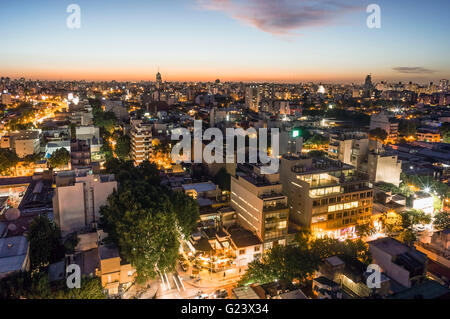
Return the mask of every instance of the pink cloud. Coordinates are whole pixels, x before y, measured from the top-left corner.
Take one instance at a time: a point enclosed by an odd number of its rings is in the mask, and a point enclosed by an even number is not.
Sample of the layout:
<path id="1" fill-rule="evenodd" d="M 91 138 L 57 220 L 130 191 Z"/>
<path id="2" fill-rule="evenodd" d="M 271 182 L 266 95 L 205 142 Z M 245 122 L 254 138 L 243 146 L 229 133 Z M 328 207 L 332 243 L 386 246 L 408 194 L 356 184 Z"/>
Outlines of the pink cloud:
<path id="1" fill-rule="evenodd" d="M 220 11 L 225 13 L 234 19 L 244 24 L 255 27 L 262 31 L 276 35 L 288 36 L 295 34 L 295 31 L 307 27 L 322 26 L 332 24 L 338 17 L 355 10 L 363 10 L 361 5 L 357 6 L 351 4 L 352 0 L 245 0 L 197 0 L 198 7 L 207 10 Z"/>

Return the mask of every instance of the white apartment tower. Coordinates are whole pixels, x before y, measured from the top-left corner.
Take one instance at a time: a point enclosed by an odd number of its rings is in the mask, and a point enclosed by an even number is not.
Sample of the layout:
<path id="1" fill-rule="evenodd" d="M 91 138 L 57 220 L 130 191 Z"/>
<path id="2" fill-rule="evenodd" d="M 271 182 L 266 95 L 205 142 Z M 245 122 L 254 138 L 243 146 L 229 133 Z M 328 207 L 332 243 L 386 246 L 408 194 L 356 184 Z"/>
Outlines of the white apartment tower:
<path id="1" fill-rule="evenodd" d="M 150 159 L 152 152 L 152 124 L 143 123 L 142 121 L 136 121 L 131 130 L 131 157 L 134 162 L 135 166 L 139 165 L 143 162 Z"/>

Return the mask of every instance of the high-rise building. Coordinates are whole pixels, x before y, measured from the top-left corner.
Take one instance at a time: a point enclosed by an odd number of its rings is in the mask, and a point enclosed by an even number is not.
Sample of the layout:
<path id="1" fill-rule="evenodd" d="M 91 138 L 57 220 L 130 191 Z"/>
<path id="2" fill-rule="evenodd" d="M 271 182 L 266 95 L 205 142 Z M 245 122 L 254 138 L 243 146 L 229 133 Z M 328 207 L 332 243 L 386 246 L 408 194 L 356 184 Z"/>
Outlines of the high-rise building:
<path id="1" fill-rule="evenodd" d="M 449 80 L 445 79 L 444 79 L 440 80 L 440 82 L 439 87 L 440 91 L 444 92 L 448 90 L 449 84 Z"/>
<path id="2" fill-rule="evenodd" d="M 365 84 L 364 86 L 366 90 L 372 90 L 374 86 L 373 87 L 372 79 L 371 75 L 367 75 L 365 80 Z"/>
<path id="3" fill-rule="evenodd" d="M 259 166 L 253 166 L 247 165 L 254 170 L 250 174 L 231 177 L 231 206 L 236 210 L 238 223 L 245 228 L 253 232 L 263 243 L 264 251 L 278 245 L 285 245 L 288 228 L 289 212 L 287 204 L 287 198 L 282 192 L 282 185 L 279 179 L 279 174 L 261 175 Z"/>
<path id="4" fill-rule="evenodd" d="M 259 104 L 261 100 L 260 91 L 259 87 L 256 85 L 251 85 L 245 89 L 245 106 L 255 112 L 258 112 L 259 108 Z"/>
<path id="5" fill-rule="evenodd" d="M 137 167 L 139 165 L 143 162 L 150 159 L 152 152 L 152 124 L 146 123 L 141 122 L 143 121 L 133 121 L 134 123 L 130 133 L 131 137 L 131 157 Z"/>
<path id="6" fill-rule="evenodd" d="M 161 87 L 162 81 L 162 77 L 160 72 L 158 71 L 156 75 L 156 87 L 159 89 Z"/>
<path id="7" fill-rule="evenodd" d="M 280 176 L 283 186 L 283 192 L 288 198 L 288 203 L 290 210 L 290 220 L 303 227 L 311 229 L 312 233 L 317 236 L 326 236 L 336 238 L 356 238 L 355 227 L 358 223 L 365 223 L 371 221 L 373 191 L 369 185 L 369 179 L 367 175 L 358 171 L 352 166 L 326 158 L 314 159 L 306 157 L 295 156 L 287 157 L 281 157 Z"/>

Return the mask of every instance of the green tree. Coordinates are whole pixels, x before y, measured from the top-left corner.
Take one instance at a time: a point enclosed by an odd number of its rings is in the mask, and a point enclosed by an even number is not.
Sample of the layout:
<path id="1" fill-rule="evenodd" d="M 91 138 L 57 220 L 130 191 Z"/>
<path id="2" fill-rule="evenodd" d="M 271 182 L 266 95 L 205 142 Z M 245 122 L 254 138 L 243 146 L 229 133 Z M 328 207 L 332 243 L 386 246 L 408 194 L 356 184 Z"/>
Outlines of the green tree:
<path id="1" fill-rule="evenodd" d="M 246 272 L 239 282 L 242 285 L 257 282 L 262 284 L 272 282 L 275 280 L 283 280 L 292 281 L 295 279 L 301 282 L 306 280 L 317 270 L 324 259 L 334 256 L 338 256 L 347 262 L 355 262 L 355 260 L 367 265 L 371 263 L 372 259 L 367 244 L 360 240 L 354 241 L 349 240 L 342 242 L 336 239 L 329 238 L 311 239 L 308 232 L 305 231 L 300 233 L 297 239 L 297 245 L 293 246 L 277 246 L 267 252 L 262 259 L 251 262 Z"/>
<path id="2" fill-rule="evenodd" d="M 308 251 L 308 250 L 301 247 L 291 246 L 276 246 L 263 256 L 261 261 L 257 260 L 250 263 L 246 272 L 238 283 L 241 284 L 247 284 L 257 282 L 262 284 L 272 282 L 276 280 L 286 280 L 291 282 L 295 279 L 303 281 L 313 274 L 318 267 L 318 261 Z"/>
<path id="3" fill-rule="evenodd" d="M 126 160 L 129 156 L 131 149 L 131 144 L 130 137 L 127 135 L 121 135 L 117 140 L 117 142 L 115 152 L 118 158 L 122 160 Z"/>
<path id="4" fill-rule="evenodd" d="M 401 242 L 407 245 L 412 245 L 417 239 L 416 235 L 414 231 L 410 229 L 405 229 L 399 234 L 398 239 Z"/>
<path id="5" fill-rule="evenodd" d="M 31 268 L 32 270 L 39 269 L 59 260 L 64 256 L 64 249 L 61 240 L 61 233 L 59 227 L 45 216 L 37 216 L 30 225 L 27 237 L 30 247 L 30 256 Z"/>
<path id="6" fill-rule="evenodd" d="M 177 260 L 181 234 L 188 236 L 198 220 L 198 206 L 195 201 L 181 193 L 173 193 L 170 189 L 160 186 L 159 172 L 154 164 L 146 162 L 135 168 L 132 162 L 109 161 L 106 165 L 108 169 L 117 172 L 117 178 L 120 184 L 119 189 L 108 198 L 108 205 L 101 208 L 103 226 L 108 235 L 108 240 L 119 247 L 121 257 L 129 262 L 136 268 L 138 276 L 137 281 L 142 282 L 157 275 L 157 270 L 172 270 Z"/>
<path id="7" fill-rule="evenodd" d="M 100 110 L 97 110 L 94 114 L 94 125 L 99 128 L 106 131 L 111 134 L 112 134 L 117 123 L 117 119 L 114 113 L 112 112 L 104 112 Z"/>
<path id="8" fill-rule="evenodd" d="M 313 136 L 309 138 L 305 141 L 304 146 L 309 147 L 315 145 L 323 146 L 327 146 L 329 143 L 329 139 L 322 135 L 316 134 L 313 135 Z"/>
<path id="9" fill-rule="evenodd" d="M 27 163 L 35 163 L 41 160 L 42 158 L 40 154 L 33 154 L 29 155 L 26 155 L 23 160 Z"/>
<path id="10" fill-rule="evenodd" d="M 420 210 L 418 210 L 412 209 L 412 210 L 401 212 L 400 215 L 402 219 L 402 228 L 406 230 L 408 230 L 406 229 L 412 230 L 414 226 L 421 224 L 427 224 L 431 223 L 431 216 L 427 214 Z"/>
<path id="11" fill-rule="evenodd" d="M 214 177 L 214 181 L 216 185 L 217 184 L 222 191 L 230 191 L 231 187 L 231 175 L 227 172 L 226 168 L 222 167 Z"/>
<path id="12" fill-rule="evenodd" d="M 19 159 L 15 152 L 12 151 L 8 149 L 2 149 L 4 148 L 0 149 L 0 171 L 1 175 L 8 174 L 12 168 L 16 166 L 19 161 Z"/>
<path id="13" fill-rule="evenodd" d="M 447 123 L 442 123 L 441 127 L 439 129 L 441 136 L 442 139 L 444 143 L 450 143 L 450 123 L 446 122 Z"/>
<path id="14" fill-rule="evenodd" d="M 52 293 L 49 297 L 49 299 L 106 299 L 107 297 L 102 288 L 100 278 L 96 277 L 90 278 L 92 277 L 83 276 L 81 280 L 81 286 L 79 289 L 77 288 L 70 289 L 66 287 L 60 289 Z"/>
<path id="15" fill-rule="evenodd" d="M 374 129 L 369 131 L 369 133 L 370 137 L 378 140 L 382 142 L 388 137 L 388 135 L 386 131 L 380 128 L 376 128 Z"/>
<path id="16" fill-rule="evenodd" d="M 171 201 L 174 207 L 174 209 L 177 219 L 177 223 L 186 239 L 190 236 L 192 232 L 195 228 L 199 219 L 200 219 L 198 203 L 193 199 L 187 195 L 182 192 L 176 191 L 177 192 L 172 192 Z"/>
<path id="17" fill-rule="evenodd" d="M 408 120 L 401 120 L 399 124 L 399 131 L 400 135 L 407 137 L 411 136 L 415 136 L 416 132 L 416 125 L 414 121 Z"/>
<path id="18" fill-rule="evenodd" d="M 157 275 L 156 269 L 165 270 L 173 270 L 178 254 L 179 242 L 179 233 L 176 227 L 176 218 L 170 200 L 167 195 L 163 194 L 156 188 L 151 188 L 140 185 L 133 188 L 113 193 L 109 199 L 109 205 L 102 208 L 104 228 L 113 242 L 119 247 L 121 256 L 136 268 L 138 275 L 137 279 L 140 283 Z M 142 198 L 142 202 L 136 201 L 137 197 Z M 146 190 L 151 192 L 145 194 Z"/>
<path id="19" fill-rule="evenodd" d="M 433 224 L 436 229 L 441 230 L 449 229 L 450 227 L 450 213 L 446 212 L 447 211 L 443 211 L 436 214 L 435 215 L 433 220 Z"/>
<path id="20" fill-rule="evenodd" d="M 48 160 L 49 165 L 53 168 L 62 167 L 68 164 L 71 158 L 70 153 L 67 149 L 64 148 L 60 148 L 55 151 L 52 154 Z"/>
<path id="21" fill-rule="evenodd" d="M 357 224 L 355 228 L 356 232 L 360 238 L 369 237 L 375 234 L 376 232 L 376 230 L 371 222 L 366 222 L 368 223 L 361 224 Z"/>

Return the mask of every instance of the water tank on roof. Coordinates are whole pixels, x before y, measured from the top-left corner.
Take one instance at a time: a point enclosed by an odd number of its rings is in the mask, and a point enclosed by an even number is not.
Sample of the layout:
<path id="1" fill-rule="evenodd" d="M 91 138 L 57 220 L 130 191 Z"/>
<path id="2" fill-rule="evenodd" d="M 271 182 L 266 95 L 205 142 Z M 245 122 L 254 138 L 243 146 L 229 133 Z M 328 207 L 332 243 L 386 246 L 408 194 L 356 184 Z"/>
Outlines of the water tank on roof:
<path id="1" fill-rule="evenodd" d="M 9 208 L 5 213 L 5 217 L 7 221 L 12 221 L 17 220 L 20 216 L 20 210 L 16 208 Z"/>

